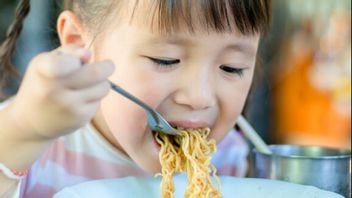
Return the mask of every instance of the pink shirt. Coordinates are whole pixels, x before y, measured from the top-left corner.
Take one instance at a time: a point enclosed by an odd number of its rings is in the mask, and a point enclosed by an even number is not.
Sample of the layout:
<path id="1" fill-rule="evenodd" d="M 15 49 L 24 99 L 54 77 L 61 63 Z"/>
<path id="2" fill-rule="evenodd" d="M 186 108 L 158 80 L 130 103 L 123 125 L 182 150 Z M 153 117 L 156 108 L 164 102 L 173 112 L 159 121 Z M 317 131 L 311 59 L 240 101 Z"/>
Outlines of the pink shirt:
<path id="1" fill-rule="evenodd" d="M 106 141 L 96 130 L 90 123 L 88 125 L 69 135 L 58 139 L 45 153 L 40 159 L 33 164 L 28 175 L 21 182 L 21 197 L 30 198 L 52 197 L 57 192 L 66 187 L 91 180 L 110 178 L 116 178 L 130 176 L 149 176 L 130 159 Z M 213 157 L 213 162 L 218 170 L 218 175 L 223 175 L 242 176 L 246 173 L 247 165 L 246 159 L 248 151 L 247 145 L 239 133 L 232 130 L 218 146 L 218 151 Z"/>

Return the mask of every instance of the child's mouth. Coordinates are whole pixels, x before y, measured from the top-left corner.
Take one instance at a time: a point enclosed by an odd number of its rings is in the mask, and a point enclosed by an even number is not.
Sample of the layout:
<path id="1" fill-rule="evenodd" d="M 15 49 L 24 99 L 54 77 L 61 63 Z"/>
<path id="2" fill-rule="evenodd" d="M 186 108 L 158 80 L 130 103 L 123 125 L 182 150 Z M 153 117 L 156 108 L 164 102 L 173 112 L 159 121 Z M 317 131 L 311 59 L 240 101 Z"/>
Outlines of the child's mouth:
<path id="1" fill-rule="evenodd" d="M 159 139 L 157 141 L 158 135 L 158 134 L 162 132 L 159 132 L 153 130 L 150 132 L 152 132 L 154 143 L 157 149 L 157 151 L 160 151 L 161 147 L 161 144 L 159 142 L 163 140 Z M 179 127 L 175 125 L 171 125 L 173 128 L 178 129 L 184 129 L 181 127 Z"/>
<path id="2" fill-rule="evenodd" d="M 157 149 L 157 151 L 160 151 L 161 149 L 161 144 L 159 143 L 160 141 L 163 142 L 163 141 L 158 135 L 159 133 L 163 133 L 162 132 L 158 132 L 153 130 L 150 132 L 152 132 L 154 143 Z M 177 130 L 182 129 L 180 130 L 184 129 L 185 129 L 185 128 L 174 125 L 170 125 Z M 173 141 L 174 144 L 178 145 L 177 143 Z M 174 135 L 167 135 L 172 137 L 173 136 Z M 172 138 L 170 139 L 173 140 Z"/>

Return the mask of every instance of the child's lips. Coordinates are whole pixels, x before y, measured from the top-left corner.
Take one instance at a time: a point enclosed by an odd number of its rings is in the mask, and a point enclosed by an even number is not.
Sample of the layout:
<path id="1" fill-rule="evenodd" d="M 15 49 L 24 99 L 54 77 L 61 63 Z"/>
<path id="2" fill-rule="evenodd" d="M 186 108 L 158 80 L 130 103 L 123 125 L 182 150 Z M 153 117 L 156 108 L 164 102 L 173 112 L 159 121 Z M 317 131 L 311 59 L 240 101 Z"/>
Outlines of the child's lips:
<path id="1" fill-rule="evenodd" d="M 206 122 L 202 121 L 197 121 L 181 120 L 171 120 L 173 121 L 168 121 L 170 125 L 174 127 L 189 128 L 193 129 L 200 128 L 205 128 L 209 127 L 210 129 L 210 124 Z"/>

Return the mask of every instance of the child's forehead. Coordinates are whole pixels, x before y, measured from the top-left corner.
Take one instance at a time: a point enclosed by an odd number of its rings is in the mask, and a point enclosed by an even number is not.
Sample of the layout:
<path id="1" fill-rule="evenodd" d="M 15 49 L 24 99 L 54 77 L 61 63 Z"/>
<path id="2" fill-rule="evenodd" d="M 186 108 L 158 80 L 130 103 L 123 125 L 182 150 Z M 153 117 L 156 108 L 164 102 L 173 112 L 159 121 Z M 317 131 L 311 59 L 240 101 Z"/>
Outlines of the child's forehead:
<path id="1" fill-rule="evenodd" d="M 191 37 L 179 37 L 175 35 L 171 35 L 167 37 L 154 37 L 141 38 L 137 40 L 134 46 L 137 49 L 153 50 L 165 52 L 165 50 L 170 51 L 174 50 L 181 53 L 183 49 L 189 53 L 195 53 L 199 54 L 204 52 L 214 54 L 215 56 L 218 52 L 225 53 L 223 52 L 232 53 L 241 53 L 244 57 L 248 57 L 250 58 L 255 56 L 258 48 L 259 36 L 247 37 L 234 37 L 230 35 L 225 36 L 219 35 L 216 37 L 211 37 L 201 36 L 204 38 L 200 38 L 195 35 Z M 171 46 L 169 48 L 165 46 Z"/>
<path id="2" fill-rule="evenodd" d="M 207 32 L 195 30 L 193 33 L 185 32 L 180 31 L 166 34 L 161 34 L 158 32 L 151 32 L 148 26 L 139 26 L 135 24 L 125 24 L 125 26 L 121 28 L 119 33 L 110 35 L 114 38 L 120 38 L 120 34 L 125 40 L 129 40 L 128 44 L 131 46 L 131 49 L 140 50 L 149 50 L 155 52 L 165 52 L 165 50 L 169 52 L 181 52 L 181 50 L 197 52 L 197 53 L 209 51 L 217 52 L 220 50 L 230 52 L 242 52 L 250 57 L 255 55 L 258 46 L 260 35 L 243 35 L 239 32 L 221 33 L 215 31 Z"/>

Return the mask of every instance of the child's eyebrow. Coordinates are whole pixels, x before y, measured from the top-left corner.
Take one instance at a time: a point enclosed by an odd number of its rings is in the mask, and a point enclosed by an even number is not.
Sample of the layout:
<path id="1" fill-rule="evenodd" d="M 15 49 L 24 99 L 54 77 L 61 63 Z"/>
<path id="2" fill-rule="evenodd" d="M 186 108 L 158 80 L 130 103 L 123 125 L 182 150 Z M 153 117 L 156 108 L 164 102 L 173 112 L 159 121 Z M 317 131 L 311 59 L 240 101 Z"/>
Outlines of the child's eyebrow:
<path id="1" fill-rule="evenodd" d="M 256 55 L 256 48 L 251 45 L 245 43 L 241 43 L 241 42 L 239 43 L 235 43 L 227 45 L 224 49 L 224 51 L 225 51 L 242 52 L 246 54 L 247 56 L 252 57 Z"/>
<path id="2" fill-rule="evenodd" d="M 157 44 L 155 45 L 162 44 L 168 44 L 175 45 L 186 46 L 194 44 L 195 43 L 191 41 L 193 40 L 186 39 L 181 37 L 156 37 L 151 39 L 146 43 L 151 44 Z"/>

